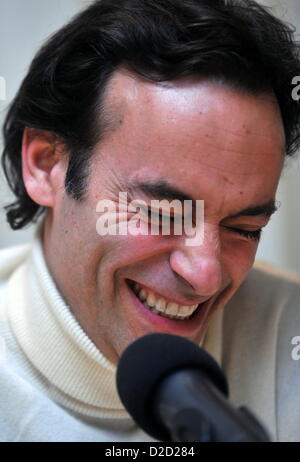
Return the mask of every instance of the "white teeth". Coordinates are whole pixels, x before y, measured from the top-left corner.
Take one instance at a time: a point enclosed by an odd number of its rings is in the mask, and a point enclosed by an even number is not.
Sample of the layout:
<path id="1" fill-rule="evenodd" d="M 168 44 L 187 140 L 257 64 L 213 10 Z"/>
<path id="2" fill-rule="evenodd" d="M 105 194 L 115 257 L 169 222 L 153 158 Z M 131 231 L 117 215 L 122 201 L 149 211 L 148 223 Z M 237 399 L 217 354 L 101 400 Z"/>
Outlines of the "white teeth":
<path id="1" fill-rule="evenodd" d="M 178 313 L 179 309 L 179 305 L 175 303 L 168 303 L 166 310 L 166 313 L 172 316 L 176 316 Z"/>
<path id="2" fill-rule="evenodd" d="M 168 318 L 181 320 L 185 319 L 189 319 L 196 310 L 199 305 L 187 306 L 179 305 L 173 302 L 169 302 L 162 298 L 157 299 L 154 293 L 140 288 L 140 287 L 136 282 L 133 287 L 134 291 L 138 297 L 143 303 L 146 306 L 154 312 L 160 315 Z"/>
<path id="3" fill-rule="evenodd" d="M 181 316 L 189 316 L 192 310 L 193 313 L 193 311 L 197 305 L 195 305 L 191 307 L 189 306 L 181 306 L 178 314 Z"/>
<path id="4" fill-rule="evenodd" d="M 143 290 L 140 290 L 139 294 L 138 294 L 140 299 L 142 300 L 140 301 L 143 301 L 147 299 L 147 292 L 146 294 L 145 290 L 141 289 Z"/>
<path id="5" fill-rule="evenodd" d="M 166 306 L 166 301 L 163 299 L 159 299 L 155 305 L 157 310 L 163 312 L 165 312 Z"/>
<path id="6" fill-rule="evenodd" d="M 156 303 L 156 299 L 153 293 L 150 292 L 147 297 L 147 303 L 150 307 L 154 307 Z"/>

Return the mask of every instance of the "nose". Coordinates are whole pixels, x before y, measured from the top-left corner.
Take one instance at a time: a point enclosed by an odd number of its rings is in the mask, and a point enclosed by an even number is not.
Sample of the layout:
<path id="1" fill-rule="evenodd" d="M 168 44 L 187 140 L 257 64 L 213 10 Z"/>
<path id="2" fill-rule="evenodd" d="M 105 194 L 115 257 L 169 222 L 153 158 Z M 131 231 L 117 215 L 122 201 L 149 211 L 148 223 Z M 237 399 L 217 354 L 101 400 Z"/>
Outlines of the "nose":
<path id="1" fill-rule="evenodd" d="M 220 246 L 219 234 L 218 229 L 214 229 L 210 226 L 204 226 L 204 238 L 202 244 L 197 246 L 187 246 L 182 238 L 179 245 L 173 251 L 170 256 L 170 264 L 173 271 L 187 282 L 191 286 L 198 295 L 209 297 L 213 296 L 220 290 L 222 283 L 222 270 Z"/>

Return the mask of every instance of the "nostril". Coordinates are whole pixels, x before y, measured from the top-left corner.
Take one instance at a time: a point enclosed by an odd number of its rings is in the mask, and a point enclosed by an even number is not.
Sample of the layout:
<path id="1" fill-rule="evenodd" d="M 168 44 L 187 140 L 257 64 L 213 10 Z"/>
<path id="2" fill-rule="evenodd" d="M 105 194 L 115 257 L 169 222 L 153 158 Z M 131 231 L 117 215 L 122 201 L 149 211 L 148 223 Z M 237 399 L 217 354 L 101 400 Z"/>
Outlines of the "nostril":
<path id="1" fill-rule="evenodd" d="M 175 272 L 176 276 L 176 277 L 180 282 L 180 284 L 184 284 L 182 285 L 189 287 L 187 288 L 192 289 L 193 292 L 196 292 L 196 290 L 192 284 L 183 277 L 177 273 L 173 270 Z"/>

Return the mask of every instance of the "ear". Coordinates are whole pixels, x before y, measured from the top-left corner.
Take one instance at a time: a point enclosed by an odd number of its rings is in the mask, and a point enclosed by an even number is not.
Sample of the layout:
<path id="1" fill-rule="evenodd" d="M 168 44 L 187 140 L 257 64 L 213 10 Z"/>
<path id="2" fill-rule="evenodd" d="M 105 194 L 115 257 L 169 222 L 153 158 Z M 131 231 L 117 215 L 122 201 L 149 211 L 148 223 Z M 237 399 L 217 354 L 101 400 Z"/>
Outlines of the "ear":
<path id="1" fill-rule="evenodd" d="M 66 155 L 64 152 L 62 144 L 54 133 L 47 131 L 30 128 L 25 128 L 23 136 L 22 147 L 22 166 L 24 183 L 28 194 L 32 200 L 42 206 L 49 207 L 54 207 L 56 196 L 58 192 L 63 190 L 67 164 Z"/>

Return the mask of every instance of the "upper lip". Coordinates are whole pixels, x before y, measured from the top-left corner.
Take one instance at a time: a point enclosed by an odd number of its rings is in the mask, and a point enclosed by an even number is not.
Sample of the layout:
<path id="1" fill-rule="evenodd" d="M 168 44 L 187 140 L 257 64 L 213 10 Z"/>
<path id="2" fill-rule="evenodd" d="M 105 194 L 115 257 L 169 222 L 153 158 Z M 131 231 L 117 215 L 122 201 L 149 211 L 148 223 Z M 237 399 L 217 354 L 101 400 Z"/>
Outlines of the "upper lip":
<path id="1" fill-rule="evenodd" d="M 153 292 L 155 296 L 159 299 L 159 298 L 163 298 L 167 300 L 171 303 L 176 303 L 179 305 L 186 306 L 190 306 L 202 304 L 211 298 L 212 297 L 207 297 L 202 299 L 198 298 L 193 301 L 189 300 L 180 300 L 177 298 L 173 296 L 172 297 L 168 296 L 165 295 L 160 292 L 137 281 L 130 280 L 130 285 L 133 286 L 134 284 L 138 284 L 142 289 L 144 289 L 149 292 Z"/>

